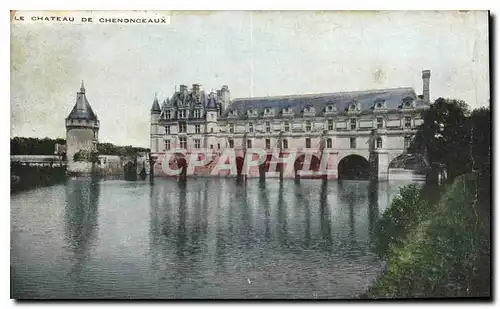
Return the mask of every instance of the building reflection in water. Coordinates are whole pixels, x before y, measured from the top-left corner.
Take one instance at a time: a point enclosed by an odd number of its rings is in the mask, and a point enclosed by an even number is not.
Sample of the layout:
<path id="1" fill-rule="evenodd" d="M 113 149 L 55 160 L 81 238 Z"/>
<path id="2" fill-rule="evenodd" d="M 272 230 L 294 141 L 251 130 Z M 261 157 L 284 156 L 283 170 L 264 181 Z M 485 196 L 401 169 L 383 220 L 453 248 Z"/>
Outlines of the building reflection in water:
<path id="1" fill-rule="evenodd" d="M 379 209 L 378 205 L 379 201 L 378 202 L 379 190 L 379 183 L 375 181 L 370 181 L 368 188 L 368 212 L 369 230 L 370 238 L 372 238 L 373 232 L 375 225 L 376 222 L 379 218 Z"/>
<path id="2" fill-rule="evenodd" d="M 356 258 L 368 253 L 369 235 L 379 217 L 379 191 L 388 189 L 367 181 L 323 181 L 319 182 L 307 181 L 264 181 L 256 180 L 241 181 L 226 179 L 201 179 L 179 182 L 155 182 L 151 187 L 150 250 L 153 261 L 153 269 L 160 273 L 156 275 L 172 285 L 174 293 L 182 294 L 182 290 L 192 286 L 192 278 L 202 278 L 209 276 L 219 284 L 233 280 L 240 271 L 248 271 L 249 267 L 272 267 L 268 259 L 272 257 L 287 259 L 302 252 L 319 257 L 324 255 Z"/>
<path id="3" fill-rule="evenodd" d="M 296 209 L 304 208 L 304 219 L 300 221 L 304 222 L 304 238 L 302 242 L 304 248 L 309 249 L 311 245 L 311 209 L 312 205 L 306 201 L 302 192 L 301 187 L 300 181 L 294 181 L 294 185 L 295 193 L 294 199 L 297 207 Z"/>
<path id="4" fill-rule="evenodd" d="M 271 237 L 270 216 L 270 206 L 268 194 L 268 191 L 266 187 L 266 182 L 263 180 L 259 180 L 258 185 L 260 194 L 259 203 L 263 211 L 264 227 L 265 232 L 264 233 L 264 238 L 265 242 L 266 242 L 270 241 Z"/>
<path id="5" fill-rule="evenodd" d="M 98 219 L 100 184 L 97 179 L 90 177 L 72 178 L 67 180 L 65 188 L 66 192 L 66 198 L 64 211 L 65 225 L 65 240 L 70 250 L 74 255 L 74 260 L 70 273 L 70 277 L 75 277 L 76 282 L 80 282 L 86 262 L 89 256 L 89 251 L 97 240 Z"/>
<path id="6" fill-rule="evenodd" d="M 277 206 L 277 230 L 278 242 L 283 246 L 288 247 L 288 240 L 287 219 L 287 205 L 285 205 L 283 199 L 284 199 L 283 194 L 283 183 L 281 180 L 279 183 L 278 195 Z"/>
<path id="7" fill-rule="evenodd" d="M 328 182 L 325 180 L 321 180 L 320 203 L 320 226 L 322 238 L 323 242 L 327 249 L 332 250 L 332 236 L 330 214 L 328 200 Z"/>

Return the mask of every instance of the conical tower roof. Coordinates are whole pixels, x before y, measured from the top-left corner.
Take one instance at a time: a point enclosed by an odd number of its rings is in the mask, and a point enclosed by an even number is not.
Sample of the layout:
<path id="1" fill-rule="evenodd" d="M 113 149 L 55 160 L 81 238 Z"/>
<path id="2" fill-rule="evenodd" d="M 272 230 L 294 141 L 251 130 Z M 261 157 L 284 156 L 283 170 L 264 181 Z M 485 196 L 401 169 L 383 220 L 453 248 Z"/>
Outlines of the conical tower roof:
<path id="1" fill-rule="evenodd" d="M 77 94 L 76 103 L 72 110 L 66 119 L 80 119 L 96 121 L 98 120 L 96 115 L 93 111 L 86 97 L 85 93 L 85 89 L 83 81 L 82 81 L 80 90 Z"/>
<path id="2" fill-rule="evenodd" d="M 159 112 L 157 113 L 161 112 L 161 110 L 157 97 L 157 95 L 155 92 L 155 96 L 151 110 L 152 114 L 154 112 Z"/>

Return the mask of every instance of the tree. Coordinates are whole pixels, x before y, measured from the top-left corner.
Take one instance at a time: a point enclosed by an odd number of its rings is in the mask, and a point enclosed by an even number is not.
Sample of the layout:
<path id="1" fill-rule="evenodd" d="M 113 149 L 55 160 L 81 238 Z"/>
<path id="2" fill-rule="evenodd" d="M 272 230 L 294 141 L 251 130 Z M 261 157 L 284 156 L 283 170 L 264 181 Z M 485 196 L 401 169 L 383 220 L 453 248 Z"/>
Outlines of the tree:
<path id="1" fill-rule="evenodd" d="M 73 159 L 76 162 L 84 162 L 95 163 L 100 164 L 99 155 L 98 151 L 93 151 L 81 150 L 74 154 Z"/>
<path id="2" fill-rule="evenodd" d="M 472 164 L 469 151 L 470 143 L 470 122 L 468 118 L 469 114 L 468 107 L 464 101 L 439 98 L 424 113 L 423 117 L 424 123 L 419 129 L 412 144 L 408 150 L 413 153 L 424 153 L 429 164 L 433 167 L 444 166 L 447 172 L 449 181 L 452 181 L 456 176 L 472 170 Z"/>

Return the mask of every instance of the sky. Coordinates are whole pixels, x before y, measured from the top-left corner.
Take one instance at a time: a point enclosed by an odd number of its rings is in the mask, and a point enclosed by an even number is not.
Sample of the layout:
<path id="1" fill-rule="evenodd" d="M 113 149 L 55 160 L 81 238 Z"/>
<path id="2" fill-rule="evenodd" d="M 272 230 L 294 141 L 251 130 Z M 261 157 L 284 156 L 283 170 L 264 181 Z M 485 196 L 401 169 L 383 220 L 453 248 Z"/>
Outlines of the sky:
<path id="1" fill-rule="evenodd" d="M 431 100 L 441 97 L 464 100 L 471 108 L 489 105 L 489 71 L 488 16 L 486 11 L 386 11 L 382 12 L 286 11 L 200 11 L 196 12 L 172 12 L 169 25 L 64 24 L 11 24 L 11 136 L 65 138 L 64 120 L 74 106 L 82 79 L 85 84 L 87 97 L 101 124 L 99 135 L 100 142 L 149 147 L 149 129 L 150 109 L 156 92 L 160 101 L 172 95 L 177 85 L 199 83 L 206 92 L 228 84 L 232 98 L 362 90 L 401 87 L 413 87 L 418 95 L 422 93 L 421 70 L 431 69 L 430 90 Z"/>

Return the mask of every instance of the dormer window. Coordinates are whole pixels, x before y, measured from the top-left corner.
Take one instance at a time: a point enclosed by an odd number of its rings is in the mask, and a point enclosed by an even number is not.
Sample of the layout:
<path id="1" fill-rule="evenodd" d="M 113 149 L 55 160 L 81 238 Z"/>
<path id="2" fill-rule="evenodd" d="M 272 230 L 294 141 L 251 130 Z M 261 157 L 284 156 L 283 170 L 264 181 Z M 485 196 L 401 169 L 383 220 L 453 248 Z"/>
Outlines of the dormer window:
<path id="1" fill-rule="evenodd" d="M 336 112 L 336 108 L 332 103 L 331 105 L 327 105 L 325 109 L 326 113 L 334 113 Z"/>
<path id="2" fill-rule="evenodd" d="M 402 106 L 405 108 L 412 108 L 413 106 L 413 98 L 409 97 L 405 97 L 402 101 Z"/>
<path id="3" fill-rule="evenodd" d="M 353 112 L 356 108 L 355 104 L 351 104 L 350 108 Z"/>
<path id="4" fill-rule="evenodd" d="M 286 115 L 291 115 L 292 113 L 292 109 L 287 107 L 288 108 L 284 108 L 282 111 L 283 114 Z"/>
<path id="5" fill-rule="evenodd" d="M 263 111 L 264 116 L 270 117 L 274 116 L 274 109 L 272 108 L 265 108 Z"/>
<path id="6" fill-rule="evenodd" d="M 305 107 L 303 111 L 304 114 L 312 115 L 314 112 L 314 107 Z"/>
<path id="7" fill-rule="evenodd" d="M 247 114 L 249 117 L 253 117 L 257 116 L 257 111 L 252 109 L 248 110 Z"/>

